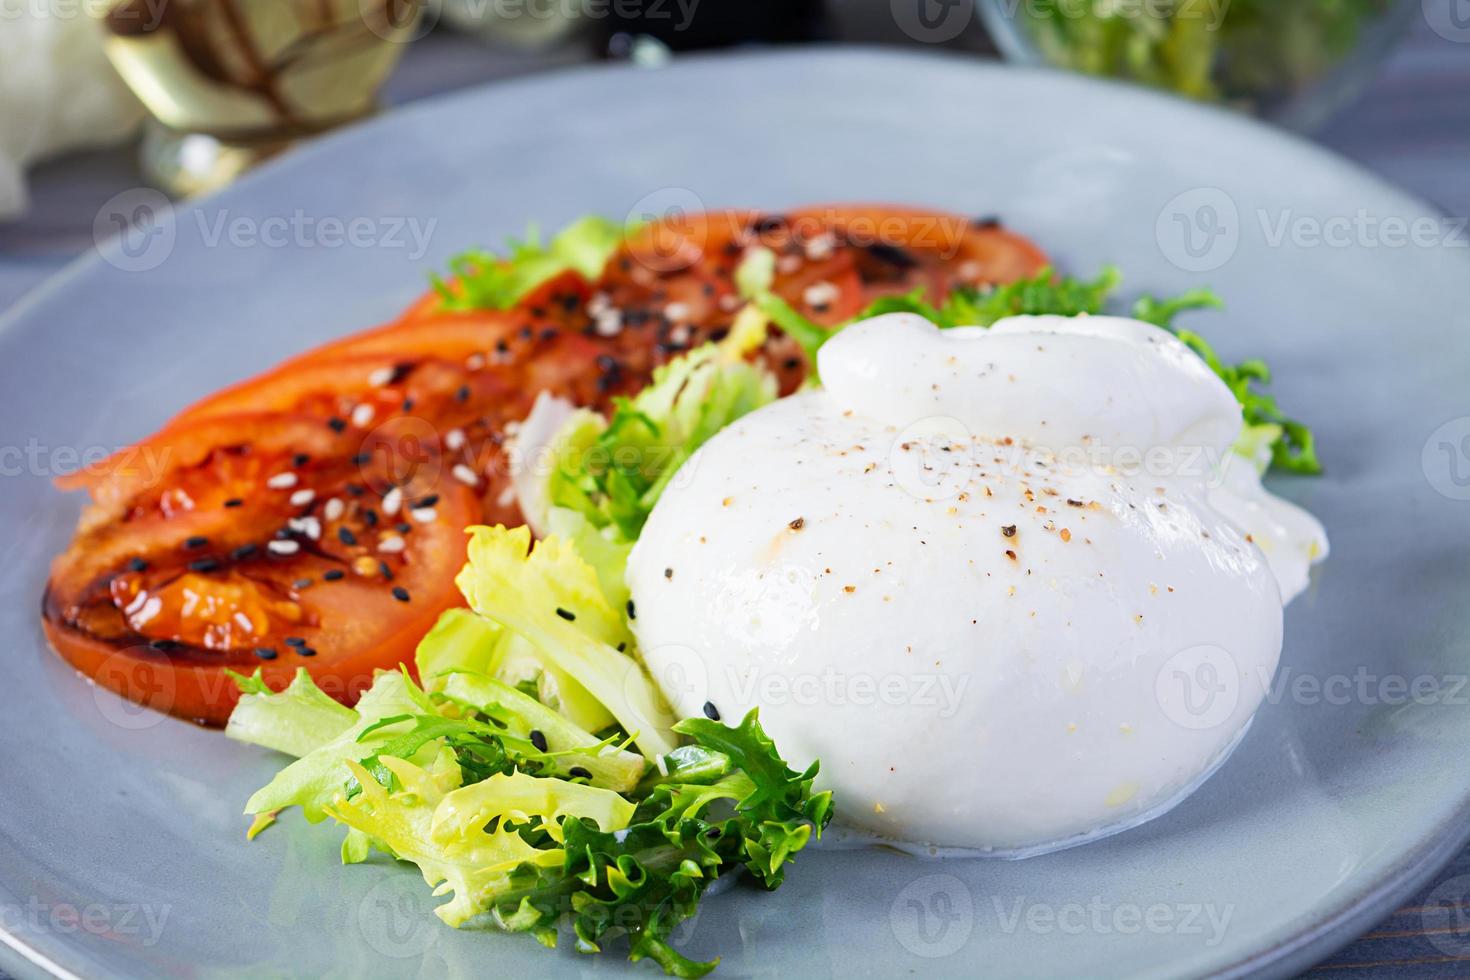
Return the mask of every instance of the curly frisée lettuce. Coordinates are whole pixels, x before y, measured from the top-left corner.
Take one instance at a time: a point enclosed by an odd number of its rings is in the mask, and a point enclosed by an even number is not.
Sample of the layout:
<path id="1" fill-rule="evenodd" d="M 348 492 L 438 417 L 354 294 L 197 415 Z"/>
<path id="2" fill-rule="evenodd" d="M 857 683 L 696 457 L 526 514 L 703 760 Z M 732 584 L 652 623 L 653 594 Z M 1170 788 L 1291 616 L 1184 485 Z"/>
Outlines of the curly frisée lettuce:
<path id="1" fill-rule="evenodd" d="M 774 377 L 760 365 L 745 360 L 766 338 L 766 320 L 756 311 L 747 309 L 738 316 L 724 340 L 705 345 L 656 369 L 651 383 L 632 399 L 618 399 L 609 419 L 589 411 L 575 412 L 553 440 L 546 498 L 550 506 L 580 515 L 592 530 L 612 529 L 608 546 L 635 541 L 656 501 L 682 464 L 705 442 L 738 418 L 775 400 L 777 387 Z M 589 552 L 607 551 L 594 545 Z"/>
<path id="2" fill-rule="evenodd" d="M 594 954 L 622 935 L 632 960 L 651 959 L 673 976 L 702 977 L 719 961 L 695 962 L 672 947 L 672 930 L 693 914 L 712 881 L 742 869 L 767 889 L 778 887 L 793 859 L 832 819 L 832 797 L 813 790 L 818 764 L 797 772 L 786 764 L 751 712 L 736 728 L 705 719 L 674 720 L 638 659 L 624 606 L 611 603 L 598 574 L 569 541 L 551 535 L 533 545 L 528 528 L 470 528 L 469 559 L 457 581 L 471 608 L 448 611 L 415 653 L 419 683 L 405 670 L 378 673 L 354 710 L 331 701 L 302 670 L 282 692 L 271 692 L 260 675 L 235 677 L 243 695 L 227 729 L 231 737 L 297 756 L 246 803 L 253 837 L 294 806 L 313 824 L 330 818 L 348 828 L 340 849 L 343 863 L 366 862 L 374 852 L 416 865 L 435 895 L 448 897 L 435 911 L 450 926 L 484 923 L 556 946 L 560 926 L 568 924 L 578 950 Z"/>
<path id="3" fill-rule="evenodd" d="M 524 241 L 511 239 L 503 256 L 475 249 L 460 254 L 449 260 L 450 278 L 433 276 L 431 281 L 444 310 L 506 310 L 537 286 L 566 271 L 575 271 L 591 281 L 599 276 L 611 255 L 624 240 L 626 229 L 604 218 L 589 215 L 571 224 L 543 245 L 538 231 L 533 227 Z"/>

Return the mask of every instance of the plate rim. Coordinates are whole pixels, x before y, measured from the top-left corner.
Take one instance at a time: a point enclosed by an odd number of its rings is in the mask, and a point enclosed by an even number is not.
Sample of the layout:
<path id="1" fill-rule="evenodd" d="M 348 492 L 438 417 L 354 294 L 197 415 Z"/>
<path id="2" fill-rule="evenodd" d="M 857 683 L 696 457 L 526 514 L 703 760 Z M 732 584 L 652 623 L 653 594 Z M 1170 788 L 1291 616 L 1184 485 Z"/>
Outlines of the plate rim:
<path id="1" fill-rule="evenodd" d="M 1227 139 L 1232 129 L 1251 139 L 1268 142 L 1309 161 L 1313 168 L 1326 167 L 1407 207 L 1442 216 L 1447 212 L 1440 206 L 1299 133 L 1284 130 L 1223 107 L 1196 102 L 1131 83 L 1045 67 L 1015 64 L 950 50 L 918 50 L 871 44 L 822 44 L 770 50 L 731 50 L 682 55 L 670 63 L 651 69 L 624 64 L 585 64 L 506 79 L 492 80 L 394 105 L 382 114 L 324 135 L 265 163 L 219 191 L 182 200 L 166 220 L 176 222 L 181 210 L 251 193 L 258 183 L 288 180 L 294 171 L 314 166 L 318 158 L 356 140 L 370 139 L 404 124 L 405 119 L 494 96 L 515 98 L 523 91 L 576 83 L 590 76 L 693 70 L 730 62 L 804 62 L 860 59 L 948 66 L 986 77 L 1029 76 L 1037 83 L 1088 97 L 1101 90 L 1105 99 L 1133 100 L 1151 111 L 1209 118 Z M 1349 944 L 1371 925 L 1424 886 L 1470 843 L 1470 787 L 1468 783 L 1457 809 L 1423 838 L 1398 866 L 1328 907 L 1324 902 L 1311 909 L 1321 916 L 1283 939 L 1199 975 L 1214 977 L 1291 977 Z M 114 240 L 98 242 L 25 293 L 0 315 L 0 344 L 39 312 L 51 298 L 106 264 L 104 254 Z M 78 976 L 55 955 L 75 948 L 62 937 L 38 944 L 0 925 L 0 965 L 18 977 L 54 977 L 77 980 Z"/>

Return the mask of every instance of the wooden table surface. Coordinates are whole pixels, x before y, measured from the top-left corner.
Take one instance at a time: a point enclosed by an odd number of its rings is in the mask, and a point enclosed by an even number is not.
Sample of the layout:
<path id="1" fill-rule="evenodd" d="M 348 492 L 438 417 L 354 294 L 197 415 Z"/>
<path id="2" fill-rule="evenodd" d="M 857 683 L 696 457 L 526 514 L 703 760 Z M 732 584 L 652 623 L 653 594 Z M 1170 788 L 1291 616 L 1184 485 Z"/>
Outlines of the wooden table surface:
<path id="1" fill-rule="evenodd" d="M 1363 97 L 1317 138 L 1324 144 L 1459 217 L 1470 215 L 1470 43 L 1454 43 L 1431 30 L 1427 18 L 1418 21 Z M 35 175 L 33 207 L 23 219 L 0 226 L 0 312 L 91 245 L 92 221 L 99 205 L 115 193 L 141 183 L 130 149 L 72 156 L 46 165 Z M 1464 909 L 1452 911 L 1425 902 L 1437 886 L 1470 873 L 1470 853 L 1467 849 L 1421 894 L 1339 953 L 1304 976 L 1314 979 L 1347 977 L 1371 980 L 1470 977 L 1470 877 L 1459 883 Z M 465 38 L 437 32 L 411 49 L 384 93 L 389 104 L 400 104 L 482 81 L 557 68 L 565 60 L 495 52 Z M 1470 17 L 1468 0 L 1441 0 L 1460 6 L 1462 19 Z"/>

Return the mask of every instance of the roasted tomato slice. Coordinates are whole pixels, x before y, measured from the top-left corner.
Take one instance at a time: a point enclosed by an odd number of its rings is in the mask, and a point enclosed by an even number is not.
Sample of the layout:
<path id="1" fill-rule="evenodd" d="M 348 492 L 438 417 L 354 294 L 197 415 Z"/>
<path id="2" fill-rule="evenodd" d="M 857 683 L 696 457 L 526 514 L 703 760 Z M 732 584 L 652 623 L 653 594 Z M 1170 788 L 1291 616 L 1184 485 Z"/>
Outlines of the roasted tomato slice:
<path id="1" fill-rule="evenodd" d="M 67 660 L 101 684 L 164 711 L 210 724 L 224 723 L 238 696 L 226 669 L 248 673 L 259 667 L 275 689 L 304 666 L 327 692 L 350 704 L 371 682 L 372 670 L 412 662 L 413 649 L 441 612 L 460 601 L 452 580 L 465 559 L 464 528 L 478 521 L 481 511 L 477 493 L 431 457 L 411 474 L 376 454 L 322 459 L 267 448 L 241 431 L 238 445 L 218 448 L 168 474 L 165 484 L 136 496 L 122 516 L 84 531 L 56 561 L 43 605 L 48 638 Z M 234 417 L 242 429 L 251 417 Z"/>
<path id="2" fill-rule="evenodd" d="M 106 687 L 174 714 L 216 724 L 225 720 L 238 695 L 225 670 L 262 670 L 274 689 L 304 665 L 324 690 L 352 704 L 374 671 L 410 661 L 414 646 L 442 610 L 459 602 L 453 580 L 464 559 L 464 527 L 481 521 L 515 523 L 520 517 L 510 489 L 503 446 L 541 391 L 596 408 L 643 387 L 658 364 L 727 333 L 742 304 L 734 274 L 754 246 L 777 255 L 772 289 L 811 320 L 830 327 L 848 320 L 880 296 L 923 288 L 936 303 L 958 285 L 1002 282 L 1041 271 L 1047 260 L 1032 244 L 990 223 L 929 211 L 824 206 L 779 214 L 726 210 L 653 222 L 631 237 L 594 283 L 570 272 L 541 284 L 508 311 L 446 312 L 432 293 L 391 324 L 325 346 L 201 401 L 137 446 L 60 483 L 92 494 L 70 549 L 55 560 L 43 605 L 46 631 L 63 656 Z M 808 368 L 798 346 L 772 328 L 763 354 L 788 392 L 801 383 Z"/>

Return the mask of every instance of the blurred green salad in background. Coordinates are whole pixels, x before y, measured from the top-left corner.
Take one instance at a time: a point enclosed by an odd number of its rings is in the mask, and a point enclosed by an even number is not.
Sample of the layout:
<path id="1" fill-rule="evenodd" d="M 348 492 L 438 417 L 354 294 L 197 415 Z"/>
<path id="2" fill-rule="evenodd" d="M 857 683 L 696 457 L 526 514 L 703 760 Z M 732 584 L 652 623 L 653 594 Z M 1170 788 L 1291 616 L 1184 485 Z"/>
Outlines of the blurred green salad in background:
<path id="1" fill-rule="evenodd" d="M 1307 127 L 1318 124 L 1370 76 L 1373 65 L 1386 51 L 1406 20 L 1395 13 L 1410 6 L 1393 0 L 992 0 L 985 9 L 991 33 L 1010 57 L 1145 83 L 1201 100 L 1219 102 Z"/>

